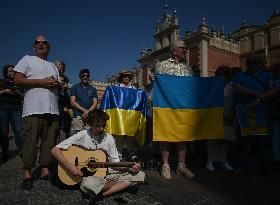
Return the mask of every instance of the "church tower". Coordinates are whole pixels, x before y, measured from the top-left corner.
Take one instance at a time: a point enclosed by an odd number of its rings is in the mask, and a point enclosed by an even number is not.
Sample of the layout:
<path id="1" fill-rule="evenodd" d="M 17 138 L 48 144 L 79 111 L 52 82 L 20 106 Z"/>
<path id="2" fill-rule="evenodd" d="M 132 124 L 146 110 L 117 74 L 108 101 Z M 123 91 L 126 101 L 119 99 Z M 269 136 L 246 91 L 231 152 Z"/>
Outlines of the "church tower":
<path id="1" fill-rule="evenodd" d="M 148 77 L 150 71 L 155 69 L 156 63 L 168 59 L 170 56 L 170 46 L 175 40 L 179 38 L 179 23 L 178 18 L 176 14 L 176 9 L 174 10 L 173 15 L 170 14 L 168 8 L 168 4 L 167 0 L 165 1 L 164 10 L 161 19 L 157 21 L 154 37 L 155 41 L 155 45 L 154 48 L 143 48 L 140 54 L 140 59 L 137 60 L 141 65 L 141 72 L 142 80 L 141 85 L 145 86 L 150 84 Z"/>
<path id="2" fill-rule="evenodd" d="M 173 43 L 172 42 L 178 38 L 179 38 L 179 26 L 178 19 L 176 15 L 176 10 L 174 10 L 173 15 L 173 16 L 170 15 L 168 9 L 168 4 L 167 0 L 165 1 L 164 12 L 162 16 L 162 20 L 160 23 L 159 19 L 157 22 L 155 36 L 154 34 L 155 42 L 155 49 L 156 51 L 169 46 Z"/>

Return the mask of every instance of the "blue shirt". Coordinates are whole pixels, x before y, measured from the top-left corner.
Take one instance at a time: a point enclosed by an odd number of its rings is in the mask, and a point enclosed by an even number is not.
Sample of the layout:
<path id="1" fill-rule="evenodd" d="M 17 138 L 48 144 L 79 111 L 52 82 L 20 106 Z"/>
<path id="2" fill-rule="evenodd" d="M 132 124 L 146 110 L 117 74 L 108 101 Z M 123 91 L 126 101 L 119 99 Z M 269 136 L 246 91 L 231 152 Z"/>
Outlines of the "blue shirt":
<path id="1" fill-rule="evenodd" d="M 260 70 L 262 71 L 259 71 L 254 74 L 250 74 L 246 72 L 237 72 L 233 80 L 233 84 L 241 86 L 255 91 L 262 92 L 266 90 L 271 86 L 273 79 L 272 74 L 269 72 L 264 70 Z M 256 98 L 252 96 L 249 96 L 237 94 L 236 97 L 236 104 L 241 105 L 249 104 L 254 100 L 256 100 Z"/>
<path id="2" fill-rule="evenodd" d="M 84 87 L 83 87 L 80 82 L 79 84 L 75 84 L 72 88 L 71 86 L 70 96 L 75 96 L 76 98 L 76 102 L 81 106 L 86 109 L 89 109 L 91 106 L 93 102 L 93 98 L 96 98 L 97 100 L 97 91 L 95 87 L 90 86 Z M 74 108 L 73 107 L 74 117 L 80 116 L 82 113 L 78 110 Z"/>

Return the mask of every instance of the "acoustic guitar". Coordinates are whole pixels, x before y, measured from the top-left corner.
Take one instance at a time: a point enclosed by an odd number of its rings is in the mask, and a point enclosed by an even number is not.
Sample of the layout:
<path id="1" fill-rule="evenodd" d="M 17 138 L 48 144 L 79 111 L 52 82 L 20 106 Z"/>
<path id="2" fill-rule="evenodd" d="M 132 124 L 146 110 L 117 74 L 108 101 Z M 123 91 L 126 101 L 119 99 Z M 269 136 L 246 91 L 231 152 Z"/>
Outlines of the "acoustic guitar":
<path id="1" fill-rule="evenodd" d="M 81 146 L 75 145 L 71 145 L 68 150 L 61 150 L 65 158 L 71 162 L 80 169 L 84 176 L 82 177 L 73 176 L 72 174 L 68 172 L 60 162 L 58 164 L 58 176 L 61 182 L 66 185 L 75 185 L 81 182 L 83 177 L 85 177 L 90 176 L 97 176 L 106 177 L 107 173 L 109 167 L 130 167 L 135 163 L 131 162 L 107 162 L 107 155 L 105 151 L 100 149 L 92 150 L 87 149 Z"/>

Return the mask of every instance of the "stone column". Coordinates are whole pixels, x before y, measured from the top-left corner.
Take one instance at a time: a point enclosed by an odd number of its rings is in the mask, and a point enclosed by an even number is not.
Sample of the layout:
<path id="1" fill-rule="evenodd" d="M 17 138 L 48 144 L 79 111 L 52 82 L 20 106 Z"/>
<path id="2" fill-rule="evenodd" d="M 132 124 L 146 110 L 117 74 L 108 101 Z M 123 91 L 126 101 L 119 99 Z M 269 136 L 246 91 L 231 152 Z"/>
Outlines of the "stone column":
<path id="1" fill-rule="evenodd" d="M 200 53 L 199 57 L 199 61 L 201 72 L 201 76 L 203 77 L 207 77 L 208 75 L 208 44 L 207 40 L 202 39 L 200 43 L 199 44 L 199 52 L 200 50 L 199 55 Z"/>

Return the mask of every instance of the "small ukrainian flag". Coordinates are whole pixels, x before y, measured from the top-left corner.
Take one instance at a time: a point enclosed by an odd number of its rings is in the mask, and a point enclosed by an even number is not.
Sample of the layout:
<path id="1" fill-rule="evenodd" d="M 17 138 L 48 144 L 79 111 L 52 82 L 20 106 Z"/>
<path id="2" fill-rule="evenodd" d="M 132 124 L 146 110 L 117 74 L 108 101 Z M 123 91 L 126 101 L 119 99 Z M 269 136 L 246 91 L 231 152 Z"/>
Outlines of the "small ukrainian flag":
<path id="1" fill-rule="evenodd" d="M 106 131 L 111 134 L 118 135 L 122 135 L 133 136 L 142 144 L 144 144 L 146 132 L 147 103 L 147 97 L 145 91 L 140 89 L 135 89 L 127 88 L 116 86 L 108 86 L 104 94 L 100 107 L 100 109 L 104 110 L 110 117 Z"/>

